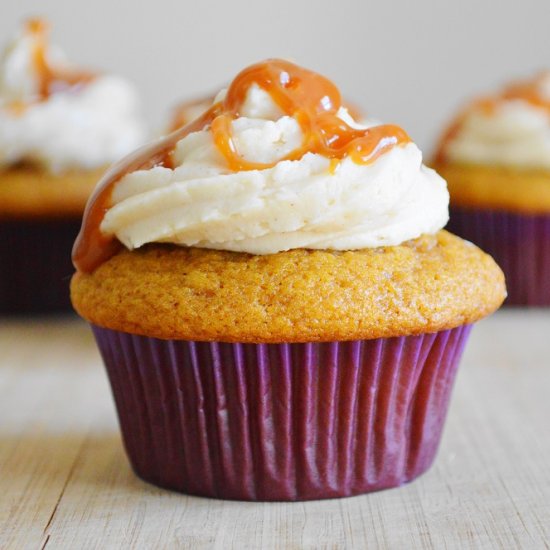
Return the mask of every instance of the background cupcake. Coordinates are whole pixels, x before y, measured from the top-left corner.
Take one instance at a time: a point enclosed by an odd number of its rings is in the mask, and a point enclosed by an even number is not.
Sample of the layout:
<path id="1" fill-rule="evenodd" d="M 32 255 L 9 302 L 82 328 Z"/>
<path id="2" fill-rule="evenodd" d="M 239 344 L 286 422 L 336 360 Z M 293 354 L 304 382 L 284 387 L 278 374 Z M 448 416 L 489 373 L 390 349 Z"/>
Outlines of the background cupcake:
<path id="1" fill-rule="evenodd" d="M 173 131 L 191 122 L 200 116 L 210 108 L 215 98 L 215 94 L 210 94 L 179 102 L 172 110 L 168 127 L 169 131 Z"/>
<path id="2" fill-rule="evenodd" d="M 506 275 L 509 294 L 507 302 L 512 305 L 550 306 L 550 72 L 544 72 L 531 79 L 510 85 L 497 94 L 473 102 L 455 120 L 442 138 L 434 166 L 447 179 L 451 197 L 450 230 L 474 242 L 494 256 Z"/>
<path id="3" fill-rule="evenodd" d="M 128 456 L 137 474 L 151 483 L 192 494 L 244 500 L 300 500 L 351 495 L 401 485 L 429 468 L 438 446 L 454 376 L 471 323 L 497 309 L 505 294 L 502 274 L 489 255 L 441 229 L 447 221 L 448 194 L 443 179 L 422 164 L 422 154 L 402 129 L 394 125 L 359 126 L 342 106 L 338 89 L 324 77 L 285 61 L 271 60 L 244 69 L 203 117 L 122 161 L 107 174 L 88 205 L 73 257 L 78 271 L 71 284 L 75 309 L 91 323 L 109 374 Z"/>
<path id="4" fill-rule="evenodd" d="M 47 24 L 40 20 L 29 20 L 0 58 L 0 265 L 0 313 L 42 312 L 69 309 L 68 278 L 71 272 L 70 249 L 78 230 L 87 198 L 108 165 L 142 143 L 145 134 L 135 89 L 122 78 L 79 69 L 69 64 L 58 49 L 49 45 Z"/>

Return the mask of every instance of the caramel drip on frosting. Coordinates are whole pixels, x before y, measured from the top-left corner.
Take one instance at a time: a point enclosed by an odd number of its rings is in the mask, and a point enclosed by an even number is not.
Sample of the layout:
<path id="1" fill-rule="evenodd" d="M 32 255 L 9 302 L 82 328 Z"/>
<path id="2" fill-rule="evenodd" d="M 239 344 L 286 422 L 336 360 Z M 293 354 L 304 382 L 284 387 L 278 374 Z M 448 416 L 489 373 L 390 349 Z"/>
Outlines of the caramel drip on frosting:
<path id="1" fill-rule="evenodd" d="M 191 115 L 199 110 L 206 111 L 212 105 L 216 96 L 211 94 L 180 102 L 174 107 L 168 129 L 172 132 L 185 125 L 191 122 L 196 116 Z M 360 108 L 355 104 L 346 100 L 343 105 L 354 120 L 358 121 L 364 117 Z"/>
<path id="2" fill-rule="evenodd" d="M 84 211 L 82 227 L 73 248 L 73 263 L 78 271 L 91 272 L 121 249 L 122 245 L 114 236 L 102 234 L 100 228 L 104 215 L 111 205 L 111 198 L 114 186 L 119 180 L 127 174 L 139 170 L 146 170 L 156 166 L 162 166 L 171 167 L 173 150 L 178 141 L 190 133 L 201 130 L 208 124 L 219 108 L 217 104 L 194 122 L 154 142 L 139 149 L 112 166 L 103 177 L 88 202 Z"/>
<path id="3" fill-rule="evenodd" d="M 336 170 L 336 163 L 347 157 L 359 164 L 369 164 L 395 146 L 409 143 L 410 139 L 404 130 L 395 125 L 382 125 L 366 129 L 353 129 L 336 115 L 342 103 L 339 91 L 331 81 L 320 75 L 286 61 L 275 59 L 252 65 L 241 72 L 231 84 L 224 100 L 214 105 L 198 119 L 156 142 L 139 150 L 116 165 L 104 176 L 86 208 L 82 227 L 73 251 L 73 263 L 79 271 L 90 272 L 117 252 L 121 246 L 114 236 L 103 235 L 100 226 L 105 213 L 111 205 L 113 187 L 124 175 L 140 169 L 148 169 L 154 166 L 170 166 L 172 153 L 177 143 L 190 133 L 206 129 L 211 131 L 216 146 L 225 159 L 230 169 L 234 171 L 259 170 L 270 168 L 282 160 L 298 160 L 307 152 L 319 154 L 331 160 L 330 171 Z M 303 131 L 303 143 L 284 158 L 271 163 L 260 163 L 247 160 L 241 156 L 233 140 L 232 121 L 238 118 L 249 88 L 254 83 L 268 93 L 284 114 L 294 117 Z"/>
<path id="4" fill-rule="evenodd" d="M 493 100 L 493 109 L 500 101 L 509 100 L 522 100 L 535 107 L 541 108 L 545 110 L 550 114 L 550 98 L 544 96 L 541 92 L 541 87 L 544 81 L 550 77 L 550 72 L 541 72 L 533 78 L 527 81 L 516 82 L 512 83 L 504 89 L 499 98 Z"/>
<path id="5" fill-rule="evenodd" d="M 38 77 L 38 89 L 36 97 L 33 101 L 29 102 L 24 101 L 20 102 L 16 102 L 12 105 L 12 109 L 17 112 L 22 112 L 29 103 L 45 101 L 53 94 L 60 91 L 64 91 L 87 83 L 93 80 L 96 75 L 92 72 L 68 67 L 54 66 L 49 62 L 47 53 L 48 47 L 48 43 L 49 25 L 42 19 L 31 19 L 26 22 L 25 31 L 33 37 L 34 41 L 33 45 L 32 58 L 34 69 Z"/>
<path id="6" fill-rule="evenodd" d="M 446 159 L 446 149 L 448 144 L 457 136 L 461 129 L 467 116 L 472 112 L 477 110 L 489 115 L 493 114 L 499 106 L 508 101 L 512 101 L 517 100 L 522 101 L 534 107 L 545 110 L 550 116 L 550 99 L 542 95 L 540 89 L 543 80 L 550 77 L 549 72 L 543 72 L 528 80 L 512 83 L 507 86 L 498 94 L 492 97 L 485 97 L 474 100 L 469 106 L 458 114 L 443 134 L 436 148 L 436 152 L 435 159 L 436 163 L 443 163 Z"/>

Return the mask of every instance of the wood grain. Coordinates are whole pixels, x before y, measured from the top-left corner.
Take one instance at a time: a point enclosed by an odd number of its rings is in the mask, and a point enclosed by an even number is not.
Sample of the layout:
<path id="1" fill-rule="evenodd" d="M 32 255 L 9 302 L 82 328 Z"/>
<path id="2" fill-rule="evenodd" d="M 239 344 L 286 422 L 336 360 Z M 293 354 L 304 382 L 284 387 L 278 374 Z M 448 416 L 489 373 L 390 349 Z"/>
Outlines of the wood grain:
<path id="1" fill-rule="evenodd" d="M 550 311 L 503 311 L 476 326 L 460 370 L 443 441 L 436 463 L 426 475 L 406 487 L 348 499 L 291 504 L 226 502 L 179 495 L 157 489 L 138 480 L 130 470 L 122 448 L 108 384 L 88 328 L 75 319 L 46 321 L 0 321 L 0 549 L 42 548 L 149 548 L 236 549 L 409 548 L 414 549 L 467 548 L 550 548 Z"/>

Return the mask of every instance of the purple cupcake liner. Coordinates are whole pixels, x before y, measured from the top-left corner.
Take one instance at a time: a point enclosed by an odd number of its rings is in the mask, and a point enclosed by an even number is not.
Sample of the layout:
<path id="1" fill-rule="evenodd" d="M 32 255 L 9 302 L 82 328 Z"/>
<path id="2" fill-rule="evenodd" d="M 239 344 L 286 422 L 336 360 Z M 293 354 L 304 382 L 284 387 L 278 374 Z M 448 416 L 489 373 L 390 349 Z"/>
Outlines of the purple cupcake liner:
<path id="1" fill-rule="evenodd" d="M 493 257 L 502 269 L 506 277 L 508 296 L 505 305 L 550 306 L 550 215 L 531 215 L 492 210 L 477 210 L 454 207 L 450 209 L 450 221 L 446 229 L 474 243 Z"/>
<path id="2" fill-rule="evenodd" d="M 437 450 L 457 367 L 471 326 L 467 325 L 450 330 L 417 336 L 333 343 L 275 344 L 233 344 L 154 339 L 92 326 L 110 379 L 127 454 L 137 476 L 156 485 L 189 494 L 226 499 L 272 501 L 294 501 L 349 496 L 402 485 L 429 469 Z"/>
<path id="3" fill-rule="evenodd" d="M 69 293 L 69 282 L 74 269 L 71 262 L 71 249 L 80 228 L 81 219 L 69 220 L 0 220 L 0 314 L 25 314 L 63 312 L 72 311 Z"/>

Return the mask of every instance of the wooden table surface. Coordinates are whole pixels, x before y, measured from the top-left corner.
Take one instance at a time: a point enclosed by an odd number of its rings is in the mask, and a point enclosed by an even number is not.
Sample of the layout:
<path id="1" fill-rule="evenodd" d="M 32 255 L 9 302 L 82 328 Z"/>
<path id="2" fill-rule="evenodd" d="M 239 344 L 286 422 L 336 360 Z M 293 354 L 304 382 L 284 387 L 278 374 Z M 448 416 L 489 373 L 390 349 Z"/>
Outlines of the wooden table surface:
<path id="1" fill-rule="evenodd" d="M 193 548 L 240 549 L 251 548 L 435 548 L 550 548 L 550 311 L 502 311 L 475 327 L 460 369 L 440 452 L 430 472 L 406 487 L 353 498 L 303 503 L 242 503 L 190 497 L 157 489 L 137 479 L 131 472 L 122 447 L 108 384 L 89 330 L 77 319 L 41 321 L 0 321 L 0 549 L 45 548 Z"/>

